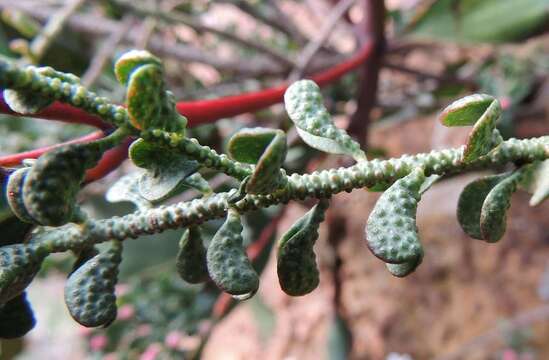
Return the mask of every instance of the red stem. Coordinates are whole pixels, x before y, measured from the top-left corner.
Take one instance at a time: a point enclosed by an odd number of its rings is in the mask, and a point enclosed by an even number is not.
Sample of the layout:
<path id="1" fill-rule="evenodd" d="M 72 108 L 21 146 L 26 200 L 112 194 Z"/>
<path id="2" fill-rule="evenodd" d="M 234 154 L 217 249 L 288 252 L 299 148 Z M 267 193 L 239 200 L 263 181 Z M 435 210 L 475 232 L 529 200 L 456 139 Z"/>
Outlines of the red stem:
<path id="1" fill-rule="evenodd" d="M 229 117 L 249 112 L 253 112 L 282 101 L 284 93 L 289 85 L 285 83 L 276 87 L 254 92 L 208 100 L 202 100 L 190 102 L 178 102 L 177 107 L 178 111 L 187 117 L 189 121 L 189 126 L 195 126 L 216 121 L 222 118 Z M 56 102 L 50 106 L 36 114 L 32 114 L 32 117 L 91 125 L 101 129 L 105 129 L 111 127 L 98 117 L 87 113 L 82 110 L 63 103 Z M 373 42 L 367 41 L 359 52 L 349 59 L 326 70 L 312 75 L 311 78 L 321 86 L 327 85 L 347 73 L 355 69 L 369 57 L 373 47 Z M 0 101 L 0 113 L 5 113 L 20 116 L 9 108 L 2 97 Z"/>
<path id="2" fill-rule="evenodd" d="M 46 152 L 63 145 L 79 143 L 83 143 L 92 141 L 97 140 L 105 136 L 104 131 L 96 131 L 89 134 L 69 141 L 57 144 L 36 149 L 28 151 L 15 154 L 8 155 L 0 157 L 0 166 L 6 166 L 4 167 L 14 166 L 20 164 L 22 160 L 27 159 L 35 159 L 39 157 Z"/>
<path id="3" fill-rule="evenodd" d="M 21 116 L 37 118 L 60 121 L 70 123 L 74 123 L 88 125 L 104 130 L 111 128 L 113 126 L 105 122 L 97 116 L 88 113 L 82 110 L 60 102 L 55 102 L 51 105 L 35 114 L 22 114 L 14 112 L 6 103 L 2 94 L 0 97 L 0 113 L 3 113 L 15 116 Z"/>
<path id="4" fill-rule="evenodd" d="M 213 122 L 222 118 L 235 116 L 244 113 L 256 111 L 282 101 L 284 93 L 289 85 L 285 83 L 279 86 L 260 91 L 225 97 L 217 99 L 188 102 L 179 102 L 176 109 L 188 118 L 190 127 Z M 90 125 L 103 130 L 110 129 L 111 125 L 107 124 L 98 117 L 64 103 L 56 102 L 43 110 L 31 116 L 38 118 Z M 373 50 L 374 43 L 367 40 L 361 50 L 349 59 L 324 71 L 315 74 L 310 77 L 320 86 L 324 86 L 336 80 L 340 77 L 353 70 L 369 58 Z M 117 167 L 127 156 L 127 148 L 129 143 L 127 142 L 107 152 L 96 167 L 88 171 L 85 182 L 90 182 L 101 178 Z M 36 158 L 52 148 L 66 144 L 90 141 L 97 139 L 97 133 L 93 133 L 84 137 L 65 143 L 17 154 L 0 157 L 0 166 L 11 166 L 19 164 L 24 158 Z M 10 109 L 1 96 L 0 99 L 0 112 L 17 116 L 29 116 L 16 113 Z"/>

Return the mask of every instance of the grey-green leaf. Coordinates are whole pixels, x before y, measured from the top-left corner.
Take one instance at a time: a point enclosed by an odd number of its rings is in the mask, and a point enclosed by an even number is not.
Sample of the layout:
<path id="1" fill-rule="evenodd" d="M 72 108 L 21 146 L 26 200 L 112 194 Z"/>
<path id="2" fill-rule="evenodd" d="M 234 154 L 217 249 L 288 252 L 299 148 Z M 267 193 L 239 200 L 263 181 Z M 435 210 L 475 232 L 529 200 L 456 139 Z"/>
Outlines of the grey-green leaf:
<path id="1" fill-rule="evenodd" d="M 533 195 L 530 200 L 530 206 L 537 206 L 549 197 L 549 159 L 544 161 L 533 164 L 531 168 L 521 182 L 521 186 Z"/>
<path id="2" fill-rule="evenodd" d="M 486 176 L 469 183 L 464 189 L 459 197 L 457 209 L 457 215 L 458 221 L 465 233 L 475 239 L 484 240 L 480 227 L 480 220 L 483 203 L 490 192 L 495 186 L 511 175 L 508 173 L 495 175 Z"/>
<path id="3" fill-rule="evenodd" d="M 242 300 L 249 298 L 255 294 L 259 286 L 259 278 L 246 254 L 243 244 L 242 233 L 243 228 L 241 222 L 240 216 L 236 210 L 229 209 L 225 223 L 221 227 L 212 239 L 207 250 L 207 265 L 209 274 L 216 285 L 224 291 Z"/>
<path id="4" fill-rule="evenodd" d="M 160 201 L 174 195 L 181 190 L 185 179 L 197 171 L 200 165 L 197 162 L 189 159 L 184 155 L 146 141 L 142 139 L 138 139 L 130 146 L 129 155 L 134 164 L 147 170 L 138 181 L 138 190 L 141 196 L 149 201 L 155 202 Z"/>
<path id="5" fill-rule="evenodd" d="M 317 84 L 310 80 L 301 80 L 292 84 L 285 93 L 284 98 L 287 113 L 296 126 L 298 133 L 307 144 L 312 147 L 321 151 L 337 154 L 345 154 L 351 156 L 358 161 L 366 160 L 366 154 L 360 149 L 360 145 L 356 142 L 347 134 L 345 130 L 336 127 L 323 103 L 322 95 Z"/>
<path id="6" fill-rule="evenodd" d="M 378 200 L 368 220 L 366 230 L 367 245 L 374 255 L 388 263 L 395 264 L 407 264 L 407 268 L 413 270 L 419 263 L 423 254 L 422 246 L 419 240 L 416 223 L 416 215 L 417 205 L 421 195 L 420 190 L 426 178 L 421 168 L 417 168 L 405 177 L 396 181 Z M 401 267 L 390 267 L 391 272 L 399 274 L 403 272 Z"/>
<path id="7" fill-rule="evenodd" d="M 16 244 L 0 247 L 0 305 L 5 303 L 13 298 L 23 292 L 33 279 L 39 270 L 45 257 L 49 254 L 42 246 L 35 244 Z"/>
<path id="8" fill-rule="evenodd" d="M 65 286 L 65 301 L 68 309 L 72 317 L 80 324 L 87 327 L 108 326 L 116 317 L 117 312 L 115 290 L 118 273 L 118 268 L 121 261 L 122 245 L 121 241 L 112 241 L 111 246 L 108 250 L 93 257 L 83 264 L 70 275 Z"/>
<path id="9" fill-rule="evenodd" d="M 128 201 L 132 203 L 140 210 L 145 210 L 151 208 L 153 204 L 141 196 L 138 187 L 139 180 L 142 176 L 142 172 L 133 172 L 122 177 L 115 182 L 108 190 L 105 195 L 107 201 L 112 203 Z"/>
<path id="10" fill-rule="evenodd" d="M 317 267 L 316 258 L 313 247 L 318 237 L 318 231 L 320 223 L 324 220 L 324 214 L 329 205 L 328 199 L 322 199 L 290 228 L 281 238 L 278 243 L 277 270 L 279 282 L 282 290 L 289 295 L 294 296 L 301 296 L 309 293 L 315 289 L 319 283 L 319 272 Z"/>
<path id="11" fill-rule="evenodd" d="M 499 241 L 505 232 L 506 228 L 506 215 L 507 211 L 510 206 L 511 196 L 516 190 L 522 174 L 520 170 L 518 170 L 498 183 L 487 195 L 482 205 L 480 217 L 480 229 L 483 239 L 490 243 Z"/>
<path id="12" fill-rule="evenodd" d="M 206 250 L 203 244 L 201 233 L 199 227 L 193 226 L 184 231 L 179 244 L 179 251 L 176 264 L 177 271 L 181 278 L 187 282 L 193 284 L 204 282 L 209 278 L 208 274 L 206 254 Z"/>

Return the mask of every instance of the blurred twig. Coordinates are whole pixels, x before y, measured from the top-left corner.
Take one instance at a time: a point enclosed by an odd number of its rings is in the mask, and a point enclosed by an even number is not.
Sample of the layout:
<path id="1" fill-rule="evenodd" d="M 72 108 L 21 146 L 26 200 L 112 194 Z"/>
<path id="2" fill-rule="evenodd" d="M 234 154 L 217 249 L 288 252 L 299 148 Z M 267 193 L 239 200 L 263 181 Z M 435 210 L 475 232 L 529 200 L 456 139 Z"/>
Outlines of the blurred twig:
<path id="1" fill-rule="evenodd" d="M 135 1 L 123 0 L 115 0 L 127 9 L 140 15 L 153 16 L 167 22 L 174 24 L 183 24 L 199 32 L 208 32 L 233 42 L 255 50 L 265 54 L 283 65 L 287 67 L 291 67 L 295 65 L 293 60 L 289 58 L 284 54 L 268 46 L 250 39 L 243 38 L 233 33 L 214 27 L 208 25 L 183 13 L 170 12 L 166 12 L 141 5 L 136 5 Z"/>
<path id="2" fill-rule="evenodd" d="M 82 84 L 85 86 L 89 86 L 93 84 L 100 75 L 107 61 L 113 54 L 117 45 L 122 41 L 126 34 L 130 29 L 132 22 L 129 17 L 125 17 L 122 21 L 122 26 L 105 39 L 103 43 L 92 59 L 88 68 L 82 77 Z"/>
<path id="3" fill-rule="evenodd" d="M 62 30 L 69 17 L 76 12 L 81 5 L 86 1 L 84 0 L 69 0 L 57 11 L 50 16 L 47 22 L 41 31 L 32 41 L 29 46 L 29 55 L 33 63 L 38 63 L 45 53 L 53 41 Z"/>
<path id="4" fill-rule="evenodd" d="M 290 75 L 289 80 L 291 81 L 295 81 L 299 79 L 317 52 L 321 49 L 322 45 L 326 42 L 335 28 L 335 26 L 340 19 L 357 0 L 341 0 L 332 10 L 329 17 L 323 24 L 317 37 L 308 43 L 307 45 L 300 54 L 296 66 Z"/>

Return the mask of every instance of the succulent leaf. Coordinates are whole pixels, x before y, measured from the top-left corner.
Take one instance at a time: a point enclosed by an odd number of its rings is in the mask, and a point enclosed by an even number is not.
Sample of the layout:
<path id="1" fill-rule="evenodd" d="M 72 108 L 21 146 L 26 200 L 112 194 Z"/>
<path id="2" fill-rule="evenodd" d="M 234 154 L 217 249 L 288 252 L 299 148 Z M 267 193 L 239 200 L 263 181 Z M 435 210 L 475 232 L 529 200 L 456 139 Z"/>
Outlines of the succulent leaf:
<path id="1" fill-rule="evenodd" d="M 31 217 L 26 208 L 23 199 L 23 185 L 30 169 L 26 167 L 18 169 L 10 175 L 7 185 L 6 190 L 6 195 L 7 201 L 11 209 L 18 219 L 24 222 L 29 223 L 36 223 L 36 220 Z"/>
<path id="2" fill-rule="evenodd" d="M 125 53 L 116 61 L 115 66 L 115 74 L 118 81 L 123 85 L 127 85 L 129 78 L 133 71 L 141 66 L 146 65 L 151 65 L 162 66 L 161 60 L 153 55 L 147 51 L 141 50 L 132 50 Z"/>
<path id="3" fill-rule="evenodd" d="M 240 216 L 236 210 L 229 209 L 225 223 L 221 227 L 214 236 L 211 241 L 207 250 L 207 266 L 209 274 L 216 285 L 224 291 L 243 300 L 250 298 L 255 294 L 259 286 L 259 278 L 246 254 L 243 244 L 242 233 L 243 228 L 241 222 Z"/>
<path id="4" fill-rule="evenodd" d="M 266 194 L 284 186 L 287 181 L 285 174 L 281 169 L 286 156 L 287 150 L 286 136 L 283 131 L 279 130 L 264 128 L 256 128 L 252 129 L 243 129 L 238 132 L 229 140 L 228 151 L 231 157 L 236 160 L 247 163 L 255 164 L 254 172 L 249 179 L 246 186 L 246 192 L 253 194 Z"/>
<path id="5" fill-rule="evenodd" d="M 324 220 L 324 214 L 329 205 L 328 199 L 322 199 L 290 228 L 281 238 L 278 243 L 277 270 L 279 282 L 282 290 L 289 295 L 294 296 L 301 296 L 310 293 L 318 286 L 319 280 L 319 272 L 317 267 L 316 258 L 313 247 L 318 237 L 318 231 L 320 223 Z"/>
<path id="6" fill-rule="evenodd" d="M 71 221 L 75 210 L 75 199 L 85 175 L 86 170 L 96 165 L 102 154 L 101 149 L 93 143 L 87 144 L 71 144 L 54 149 L 40 157 L 28 173 L 23 184 L 23 201 L 28 214 L 40 224 L 50 226 L 58 226 Z"/>
<path id="7" fill-rule="evenodd" d="M 381 195 L 368 219 L 366 230 L 367 245 L 374 255 L 388 263 L 402 265 L 398 267 L 390 266 L 389 270 L 396 276 L 405 276 L 399 274 L 407 274 L 414 270 L 421 261 L 423 250 L 418 235 L 416 223 L 416 215 L 417 205 L 421 195 L 420 190 L 426 179 L 422 169 L 417 168 L 405 177 L 398 180 L 385 192 Z"/>
<path id="8" fill-rule="evenodd" d="M 110 249 L 104 252 L 94 256 L 85 262 L 72 273 L 70 274 L 65 287 L 65 301 L 68 309 L 72 317 L 80 324 L 87 327 L 108 326 L 116 317 L 117 311 L 116 304 L 115 287 L 117 280 L 118 272 L 118 268 L 121 261 L 122 245 L 121 241 L 112 241 Z"/>
<path id="9" fill-rule="evenodd" d="M 36 244 L 15 244 L 11 245 L 0 247 L 0 305 L 5 303 L 23 292 L 33 279 L 39 270 L 44 259 L 48 253 L 44 248 Z"/>
<path id="10" fill-rule="evenodd" d="M 36 323 L 32 309 L 26 297 L 26 292 L 22 292 L 22 293 L 11 299 L 2 307 L 0 307 L 0 339 L 12 339 L 22 337 L 35 327 Z"/>
<path id="11" fill-rule="evenodd" d="M 485 199 L 482 206 L 480 216 L 480 229 L 483 239 L 490 243 L 499 241 L 504 234 L 506 229 L 506 213 L 510 206 L 511 196 L 516 190 L 522 174 L 519 169 L 494 186 L 492 190 L 488 194 Z"/>
<path id="12" fill-rule="evenodd" d="M 123 176 L 119 179 L 110 187 L 105 195 L 106 200 L 112 203 L 128 201 L 132 203 L 140 210 L 145 210 L 150 208 L 154 205 L 140 195 L 138 185 L 139 179 L 143 174 L 140 172 L 134 172 Z"/>
<path id="13" fill-rule="evenodd" d="M 197 171 L 199 167 L 198 162 L 189 159 L 184 155 L 146 141 L 142 139 L 138 139 L 130 145 L 129 155 L 134 164 L 147 170 L 141 176 L 138 180 L 137 187 L 140 195 L 145 199 L 152 202 L 160 201 L 173 195 L 182 189 L 182 185 L 185 185 L 185 179 Z"/>
<path id="14" fill-rule="evenodd" d="M 495 186 L 508 177 L 509 177 L 510 173 L 503 174 L 486 176 L 476 180 L 467 185 L 462 192 L 458 200 L 457 213 L 458 221 L 465 233 L 466 233 L 473 238 L 483 240 L 484 238 L 481 232 L 480 223 L 481 211 L 485 200 L 488 195 Z"/>
<path id="15" fill-rule="evenodd" d="M 360 149 L 360 145 L 356 142 L 347 134 L 345 130 L 336 127 L 323 103 L 322 95 L 317 84 L 310 80 L 301 80 L 292 84 L 287 90 L 284 96 L 286 110 L 290 118 L 296 126 L 298 133 L 305 142 L 310 146 L 318 150 L 330 153 L 339 154 L 345 154 L 351 156 L 358 161 L 366 160 L 366 154 Z"/>
<path id="16" fill-rule="evenodd" d="M 178 273 L 182 279 L 189 283 L 194 284 L 204 282 L 209 278 L 207 266 L 206 250 L 203 244 L 200 228 L 194 226 L 185 230 L 181 238 L 179 245 L 180 248 L 177 257 L 176 267 Z"/>
<path id="17" fill-rule="evenodd" d="M 126 99 L 129 118 L 132 125 L 136 128 L 142 130 L 154 129 L 156 128 L 168 131 L 178 132 L 184 134 L 187 123 L 187 119 L 178 113 L 175 107 L 175 100 L 172 93 L 166 90 L 164 80 L 164 73 L 162 65 L 148 60 L 144 63 L 131 63 L 128 59 L 128 63 L 122 62 L 121 64 L 119 76 L 122 80 L 126 79 L 128 69 L 132 68 L 127 83 Z"/>
<path id="18" fill-rule="evenodd" d="M 520 185 L 533 195 L 532 196 L 529 202 L 530 206 L 537 206 L 549 197 L 549 160 L 534 163 L 522 180 Z"/>
<path id="19" fill-rule="evenodd" d="M 465 97 L 454 102 L 444 109 L 438 118 L 444 126 L 461 126 L 474 125 L 469 135 L 462 157 L 463 162 L 468 163 L 475 160 L 481 156 L 485 155 L 500 142 L 501 139 L 494 135 L 495 128 L 502 111 L 499 101 L 490 95 L 480 94 L 476 94 Z"/>

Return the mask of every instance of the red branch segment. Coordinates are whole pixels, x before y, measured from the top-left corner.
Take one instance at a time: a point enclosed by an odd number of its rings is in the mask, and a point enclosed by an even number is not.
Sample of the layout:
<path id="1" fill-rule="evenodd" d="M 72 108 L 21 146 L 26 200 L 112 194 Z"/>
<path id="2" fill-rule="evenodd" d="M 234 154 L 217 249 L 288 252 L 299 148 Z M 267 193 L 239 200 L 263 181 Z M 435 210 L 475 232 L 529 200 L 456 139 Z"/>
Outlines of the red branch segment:
<path id="1" fill-rule="evenodd" d="M 188 119 L 188 123 L 190 127 L 213 122 L 222 118 L 235 116 L 244 113 L 253 112 L 283 101 L 284 93 L 289 85 L 285 83 L 276 87 L 254 92 L 208 100 L 203 100 L 188 102 L 179 102 L 176 109 Z M 105 131 L 112 127 L 97 116 L 87 113 L 82 110 L 60 102 L 56 102 L 31 117 L 89 125 Z M 310 77 L 320 86 L 324 86 L 336 80 L 347 73 L 355 69 L 370 57 L 373 50 L 373 41 L 366 41 L 362 49 L 349 59 L 326 70 L 315 74 Z M 127 151 L 129 139 L 122 144 L 106 152 L 96 167 L 88 171 L 86 177 L 86 183 L 100 179 L 119 166 L 127 156 Z M 0 157 L 0 166 L 13 166 L 19 164 L 24 158 L 37 158 L 53 148 L 70 143 L 78 143 L 92 141 L 105 135 L 100 131 L 68 142 L 17 154 Z M 11 110 L 2 97 L 0 97 L 0 113 L 18 116 L 24 116 Z"/>

